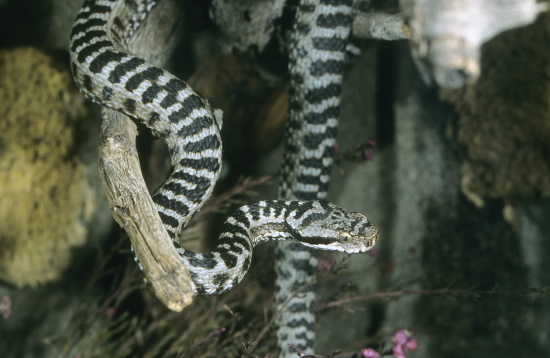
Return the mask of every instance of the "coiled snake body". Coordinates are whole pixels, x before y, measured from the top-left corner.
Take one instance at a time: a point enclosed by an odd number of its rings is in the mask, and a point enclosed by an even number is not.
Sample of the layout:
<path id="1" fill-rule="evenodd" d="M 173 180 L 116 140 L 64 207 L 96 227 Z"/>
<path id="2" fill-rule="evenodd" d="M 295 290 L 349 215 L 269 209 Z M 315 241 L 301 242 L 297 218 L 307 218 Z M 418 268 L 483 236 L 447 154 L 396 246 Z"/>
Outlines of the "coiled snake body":
<path id="1" fill-rule="evenodd" d="M 152 196 L 166 229 L 174 239 L 210 196 L 221 169 L 221 111 L 216 111 L 184 82 L 169 73 L 126 52 L 125 44 L 157 2 L 144 0 L 86 0 L 77 17 L 71 35 L 71 66 L 75 80 L 85 95 L 104 106 L 120 111 L 142 122 L 168 144 L 173 169 L 168 179 Z M 245 275 L 250 264 L 252 249 L 259 242 L 270 239 L 295 240 L 310 247 L 354 253 L 368 251 L 378 239 L 378 230 L 361 214 L 348 212 L 335 205 L 320 201 L 262 201 L 257 203 L 241 207 L 224 222 L 217 249 L 208 253 L 194 253 L 178 247 L 179 252 L 194 281 L 196 294 L 218 294 L 235 286 Z"/>

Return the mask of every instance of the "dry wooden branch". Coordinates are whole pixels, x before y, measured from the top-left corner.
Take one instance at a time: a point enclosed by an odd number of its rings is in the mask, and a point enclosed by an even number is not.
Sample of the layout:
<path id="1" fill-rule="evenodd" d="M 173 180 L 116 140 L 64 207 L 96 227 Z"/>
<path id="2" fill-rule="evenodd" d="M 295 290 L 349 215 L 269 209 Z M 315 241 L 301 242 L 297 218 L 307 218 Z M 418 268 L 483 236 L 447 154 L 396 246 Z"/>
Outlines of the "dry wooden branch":
<path id="1" fill-rule="evenodd" d="M 136 125 L 127 117 L 115 111 L 105 110 L 101 130 L 99 163 L 101 180 L 105 188 L 110 207 L 115 219 L 127 232 L 141 266 L 156 296 L 171 310 L 180 311 L 192 302 L 194 285 L 160 219 L 142 176 L 135 144 L 135 140 L 137 133 Z"/>
<path id="2" fill-rule="evenodd" d="M 411 43 L 413 55 L 423 78 L 427 83 L 431 83 L 433 79 L 440 87 L 456 88 L 475 81 L 480 76 L 480 53 L 482 44 L 502 32 L 514 28 L 531 24 L 536 18 L 539 13 L 548 9 L 548 4 L 535 0 L 448 0 L 444 1 L 436 0 L 401 0 L 401 6 L 406 24 L 411 28 Z"/>
<path id="3" fill-rule="evenodd" d="M 156 296 L 171 310 L 180 311 L 191 303 L 194 295 L 194 285 L 173 244 L 165 229 L 146 186 L 141 171 L 135 141 L 137 133 L 137 127 L 130 118 L 115 111 L 104 109 L 101 129 L 99 159 L 100 177 L 105 189 L 111 210 L 116 221 L 126 230 L 145 275 Z M 150 60 L 157 65 L 163 65 L 167 60 L 175 42 L 174 36 L 178 14 L 172 1 L 163 1 L 158 4 L 149 16 L 147 23 L 143 25 L 129 43 L 129 50 L 137 55 Z"/>

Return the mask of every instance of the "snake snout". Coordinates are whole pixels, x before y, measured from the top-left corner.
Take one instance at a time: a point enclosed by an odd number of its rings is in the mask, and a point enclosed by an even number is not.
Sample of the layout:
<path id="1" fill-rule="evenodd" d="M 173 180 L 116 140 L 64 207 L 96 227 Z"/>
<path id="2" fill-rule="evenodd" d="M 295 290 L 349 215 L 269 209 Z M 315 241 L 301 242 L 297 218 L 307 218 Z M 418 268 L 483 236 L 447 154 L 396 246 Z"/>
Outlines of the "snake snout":
<path id="1" fill-rule="evenodd" d="M 367 234 L 364 239 L 364 251 L 367 251 L 373 248 L 379 238 L 379 231 L 377 227 L 371 224 L 371 226 L 367 227 Z"/>

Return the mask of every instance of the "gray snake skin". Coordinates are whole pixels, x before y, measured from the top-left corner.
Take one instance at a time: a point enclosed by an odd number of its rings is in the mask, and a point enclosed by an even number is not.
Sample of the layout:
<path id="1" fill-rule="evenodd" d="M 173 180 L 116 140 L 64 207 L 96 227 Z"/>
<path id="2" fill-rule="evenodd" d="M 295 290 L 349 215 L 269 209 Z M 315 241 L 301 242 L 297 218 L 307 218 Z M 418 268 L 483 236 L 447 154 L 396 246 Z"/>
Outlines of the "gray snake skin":
<path id="1" fill-rule="evenodd" d="M 185 83 L 169 73 L 126 52 L 125 45 L 157 2 L 148 0 L 86 0 L 77 17 L 71 35 L 71 67 L 76 82 L 87 97 L 102 105 L 124 113 L 143 123 L 168 144 L 173 168 L 169 177 L 153 196 L 159 215 L 172 238 L 176 239 L 180 232 L 210 196 L 221 169 L 220 111 L 215 110 Z M 335 205 L 320 200 L 302 201 L 275 201 L 263 201 L 241 207 L 227 219 L 223 225 L 216 250 L 208 253 L 194 253 L 179 247 L 177 249 L 194 282 L 196 294 L 219 294 L 237 285 L 245 275 L 250 264 L 253 246 L 266 240 L 293 240 L 310 247 L 351 253 L 364 252 L 372 248 L 378 238 L 378 229 L 361 213 L 350 213 Z"/>
<path id="2" fill-rule="evenodd" d="M 285 140 L 285 150 L 279 194 L 279 199 L 292 200 L 325 200 L 327 196 L 340 110 L 340 96 L 344 66 L 345 53 L 352 22 L 352 0 L 301 0 L 297 8 L 289 45 L 290 107 Z M 317 258 L 314 249 L 301 245 L 287 242 L 278 244 L 276 259 L 277 280 L 276 307 L 279 312 L 277 336 L 282 358 L 297 356 L 293 346 L 307 353 L 313 353 L 315 333 L 315 284 Z M 300 293 L 292 298 L 291 294 L 301 288 Z"/>

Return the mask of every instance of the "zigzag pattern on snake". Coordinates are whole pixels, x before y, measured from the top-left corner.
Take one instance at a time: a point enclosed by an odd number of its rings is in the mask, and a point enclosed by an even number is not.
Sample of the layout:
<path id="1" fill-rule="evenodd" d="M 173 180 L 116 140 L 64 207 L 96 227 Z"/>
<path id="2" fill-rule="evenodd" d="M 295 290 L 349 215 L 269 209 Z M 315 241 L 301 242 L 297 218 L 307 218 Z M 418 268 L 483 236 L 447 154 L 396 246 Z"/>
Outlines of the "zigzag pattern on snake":
<path id="1" fill-rule="evenodd" d="M 352 22 L 352 0 L 301 0 L 297 9 L 289 44 L 290 102 L 289 117 L 285 134 L 285 150 L 278 198 L 288 200 L 323 200 L 327 198 L 333 154 L 340 111 L 340 96 L 344 66 L 345 53 Z M 317 260 L 314 250 L 294 243 L 280 243 L 277 248 L 276 260 L 277 284 L 276 302 L 277 310 L 282 312 L 278 317 L 278 328 L 277 335 L 282 357 L 294 357 L 296 353 L 292 345 L 307 353 L 313 353 L 315 333 L 315 287 L 314 282 Z M 300 288 L 300 295 L 290 296 Z"/>
<path id="2" fill-rule="evenodd" d="M 157 2 L 144 0 L 87 0 L 77 16 L 71 35 L 71 66 L 75 80 L 86 96 L 105 106 L 124 113 L 142 122 L 168 144 L 173 168 L 169 177 L 153 196 L 159 213 L 169 233 L 174 239 L 210 196 L 221 169 L 220 111 L 216 111 L 184 82 L 165 71 L 127 53 L 124 45 Z M 217 294 L 232 288 L 242 280 L 249 267 L 253 246 L 265 240 L 295 240 L 312 247 L 353 253 L 368 251 L 378 239 L 378 230 L 361 214 L 348 212 L 332 204 L 321 201 L 274 201 L 260 202 L 241 207 L 224 222 L 217 249 L 208 253 L 194 253 L 178 247 L 183 263 L 188 269 L 195 285 L 195 294 Z"/>

